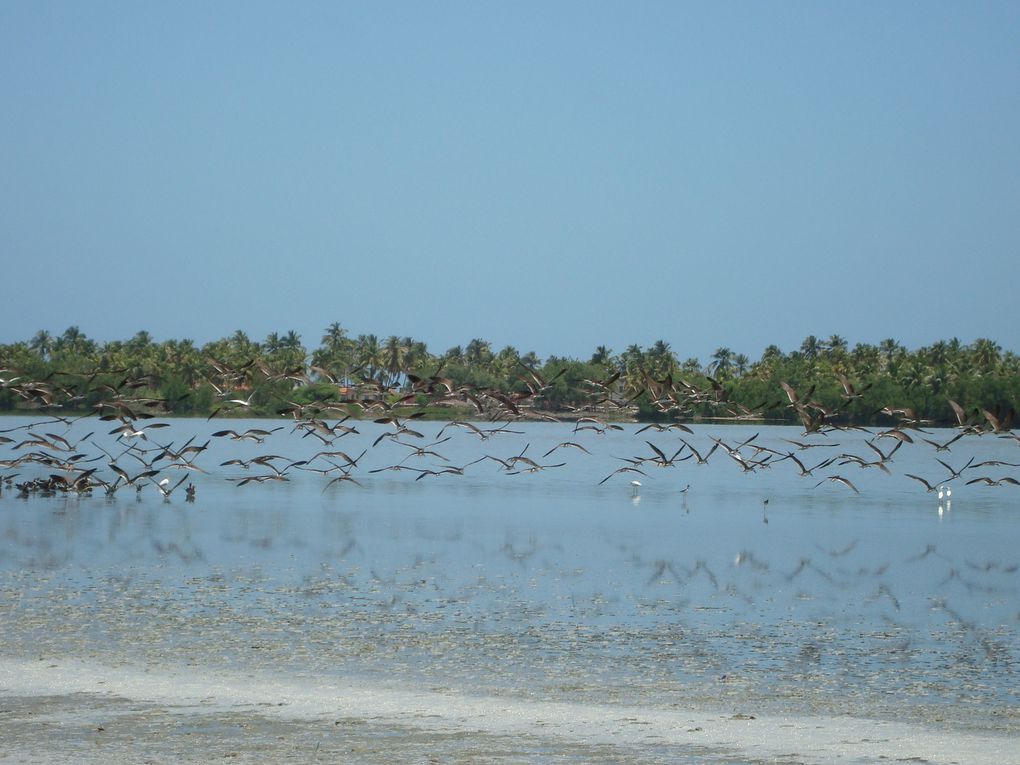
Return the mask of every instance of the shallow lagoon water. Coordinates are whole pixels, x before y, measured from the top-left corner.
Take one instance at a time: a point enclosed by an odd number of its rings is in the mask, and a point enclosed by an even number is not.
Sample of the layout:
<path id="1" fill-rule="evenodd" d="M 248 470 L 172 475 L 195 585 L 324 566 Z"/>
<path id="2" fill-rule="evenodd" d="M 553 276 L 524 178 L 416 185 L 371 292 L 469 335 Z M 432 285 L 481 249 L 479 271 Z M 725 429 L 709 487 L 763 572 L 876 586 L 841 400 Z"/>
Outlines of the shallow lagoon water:
<path id="1" fill-rule="evenodd" d="M 970 459 L 1020 461 L 1016 441 L 990 436 L 962 438 L 947 455 L 919 441 L 900 448 L 885 472 L 846 464 L 803 479 L 787 460 L 747 474 L 720 449 L 705 466 L 690 461 L 601 480 L 631 457 L 652 455 L 648 440 L 670 455 L 681 445 L 676 433 L 575 431 L 569 424 L 517 424 L 483 441 L 465 429 L 447 428 L 437 457 L 414 458 L 410 448 L 376 436 L 393 428 L 365 422 L 330 448 L 365 454 L 352 474 L 362 485 L 292 469 L 288 481 L 238 486 L 226 479 L 266 472 L 219 465 L 227 459 L 273 453 L 306 460 L 325 446 L 286 427 L 260 444 L 216 438 L 196 461 L 197 500 L 185 503 L 182 489 L 165 502 L 154 487 L 86 497 L 0 496 L 0 684 L 2 761 L 207 761 L 221 755 L 244 761 L 411 761 L 858 762 L 916 757 L 933 762 L 1019 762 L 1020 488 L 952 484 L 952 499 L 941 502 L 905 472 L 937 482 L 948 475 L 935 456 L 958 468 Z M 733 446 L 758 432 L 755 443 L 786 451 L 802 436 L 797 428 L 699 425 L 687 439 L 704 454 L 715 435 Z M 524 451 L 539 463 L 565 466 L 510 476 L 492 459 L 468 466 L 462 476 L 371 470 L 399 463 L 416 467 L 464 465 L 486 454 L 506 459 Z M 154 440 L 199 443 L 219 428 L 267 427 L 266 421 L 173 420 Z M 872 459 L 864 433 L 811 438 L 836 445 L 796 453 L 808 465 L 844 451 Z M 424 444 L 436 439 L 443 423 L 417 423 Z M 854 481 L 860 495 L 835 482 L 815 483 L 836 472 Z M 100 427 L 89 418 L 64 435 L 72 440 Z M 986 467 L 963 476 L 1017 474 L 1010 467 Z M 541 455 L 568 439 L 592 453 L 566 447 Z M 946 442 L 954 433 L 934 430 L 925 437 Z M 113 453 L 112 437 L 91 438 Z M 5 430 L 30 421 L 4 417 Z"/>

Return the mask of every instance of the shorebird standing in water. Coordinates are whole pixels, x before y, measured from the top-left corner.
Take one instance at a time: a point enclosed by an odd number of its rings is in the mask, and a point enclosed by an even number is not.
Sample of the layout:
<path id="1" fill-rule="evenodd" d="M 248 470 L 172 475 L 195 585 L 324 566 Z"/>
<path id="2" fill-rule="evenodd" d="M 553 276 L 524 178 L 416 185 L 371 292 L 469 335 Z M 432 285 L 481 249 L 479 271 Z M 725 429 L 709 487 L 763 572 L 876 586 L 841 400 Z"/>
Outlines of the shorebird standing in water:
<path id="1" fill-rule="evenodd" d="M 685 513 L 689 513 L 689 509 L 687 500 L 688 492 L 690 488 L 690 484 L 687 484 L 684 488 L 680 489 L 680 493 L 682 497 L 682 506 Z"/>
<path id="2" fill-rule="evenodd" d="M 632 505 L 637 506 L 641 501 L 641 497 L 640 493 L 641 483 L 634 479 L 631 483 L 632 488 L 631 501 Z"/>

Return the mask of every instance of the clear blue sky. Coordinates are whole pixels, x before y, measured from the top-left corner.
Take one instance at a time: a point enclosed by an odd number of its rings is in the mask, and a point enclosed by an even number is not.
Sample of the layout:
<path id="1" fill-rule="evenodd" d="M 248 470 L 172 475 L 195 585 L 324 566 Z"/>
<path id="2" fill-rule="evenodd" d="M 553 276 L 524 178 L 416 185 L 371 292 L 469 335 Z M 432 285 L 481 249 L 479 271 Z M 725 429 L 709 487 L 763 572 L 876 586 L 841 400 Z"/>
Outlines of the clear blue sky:
<path id="1" fill-rule="evenodd" d="M 666 339 L 681 358 L 707 358 L 721 345 L 756 359 L 770 342 L 793 351 L 808 334 L 874 343 L 891 336 L 913 349 L 940 339 L 989 337 L 1017 351 L 1020 202 L 1020 3 L 872 2 L 837 3 L 341 2 L 8 2 L 0 3 L 0 343 L 28 339 L 40 328 L 58 334 L 72 323 L 97 340 L 125 339 L 144 328 L 158 340 L 187 337 L 201 343 L 244 329 L 254 339 L 293 329 L 313 348 L 333 320 L 356 334 L 413 335 L 438 353 L 476 337 L 524 351 L 586 357 L 601 343 L 616 350 Z"/>

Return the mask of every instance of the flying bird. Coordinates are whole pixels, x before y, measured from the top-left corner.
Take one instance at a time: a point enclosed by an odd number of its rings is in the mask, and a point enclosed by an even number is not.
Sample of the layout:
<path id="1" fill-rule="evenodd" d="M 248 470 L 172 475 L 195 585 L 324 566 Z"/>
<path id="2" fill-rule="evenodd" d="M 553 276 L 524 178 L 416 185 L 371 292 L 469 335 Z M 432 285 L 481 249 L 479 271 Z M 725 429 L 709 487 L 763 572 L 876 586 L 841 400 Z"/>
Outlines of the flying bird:
<path id="1" fill-rule="evenodd" d="M 841 483 L 851 489 L 856 493 L 860 493 L 859 489 L 850 481 L 844 477 L 837 475 L 833 475 L 824 479 L 815 485 L 816 488 L 826 481 Z"/>

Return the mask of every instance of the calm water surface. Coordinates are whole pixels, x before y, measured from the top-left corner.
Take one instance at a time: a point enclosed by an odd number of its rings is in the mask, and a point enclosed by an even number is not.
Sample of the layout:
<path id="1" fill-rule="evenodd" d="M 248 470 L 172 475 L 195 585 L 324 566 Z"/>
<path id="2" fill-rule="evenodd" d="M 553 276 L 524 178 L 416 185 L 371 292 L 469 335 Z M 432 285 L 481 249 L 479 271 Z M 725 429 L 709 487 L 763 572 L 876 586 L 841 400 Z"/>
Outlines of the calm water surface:
<path id="1" fill-rule="evenodd" d="M 153 485 L 84 497 L 0 494 L 0 739 L 10 742 L 0 761 L 205 760 L 215 754 L 245 761 L 390 761 L 737 762 L 870 762 L 883 757 L 969 762 L 1017 762 L 1020 682 L 1020 487 L 965 485 L 976 476 L 1020 476 L 1020 468 L 977 462 L 1020 462 L 1018 442 L 990 435 L 963 438 L 943 453 L 920 441 L 902 446 L 883 470 L 836 463 L 806 478 L 786 459 L 747 473 L 720 447 L 705 466 L 690 460 L 605 478 L 631 458 L 655 456 L 649 441 L 670 457 L 686 439 L 704 455 L 718 437 L 732 447 L 757 434 L 754 444 L 795 453 L 808 467 L 840 453 L 876 460 L 865 432 L 811 437 L 819 447 L 800 451 L 785 439 L 805 441 L 796 427 L 697 425 L 694 434 L 639 432 L 637 424 L 600 434 L 565 424 L 516 424 L 483 440 L 467 429 L 420 422 L 410 442 L 440 454 L 423 455 L 382 435 L 394 427 L 365 422 L 329 447 L 283 422 L 178 420 L 151 435 L 158 443 L 203 443 L 215 430 L 282 427 L 261 444 L 215 437 L 195 462 L 196 501 L 186 503 L 183 486 L 166 501 Z M 220 463 L 269 453 L 306 461 L 322 449 L 365 454 L 350 473 L 361 485 L 293 467 L 286 482 L 231 482 L 272 471 Z M 115 456 L 125 449 L 110 436 L 93 435 L 77 447 L 112 481 L 101 447 Z M 110 427 L 92 419 L 30 428 L 75 439 Z M 906 473 L 940 484 L 951 474 L 935 457 L 957 470 L 975 458 L 942 501 Z M 540 465 L 567 464 L 512 476 L 487 454 L 505 461 L 522 453 Z M 411 470 L 371 471 L 397 464 L 424 469 L 467 465 L 463 475 L 424 475 Z M 25 430 L 10 431 L 0 459 L 21 456 Z M 20 481 L 48 470 L 31 464 L 0 470 Z M 126 454 L 117 463 L 134 475 L 143 465 Z M 955 432 L 932 430 L 923 437 L 946 442 Z M 34 421 L 0 418 L 4 431 Z M 896 441 L 880 437 L 873 443 L 887 454 Z M 843 475 L 861 491 L 824 480 Z M 321 455 L 305 466 L 329 469 Z M 745 445 L 744 459 L 766 457 Z"/>

